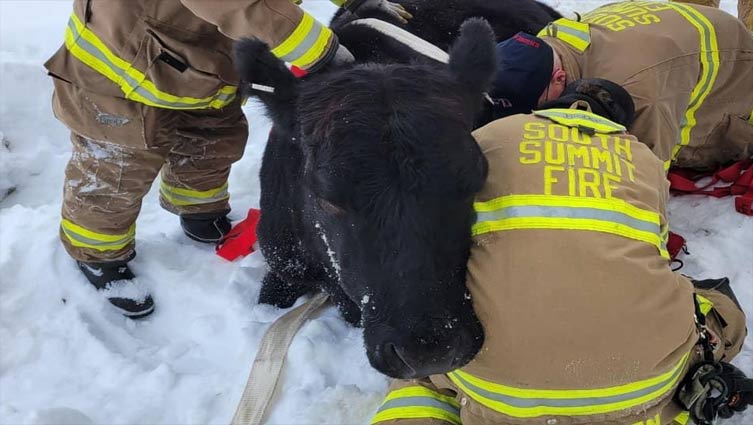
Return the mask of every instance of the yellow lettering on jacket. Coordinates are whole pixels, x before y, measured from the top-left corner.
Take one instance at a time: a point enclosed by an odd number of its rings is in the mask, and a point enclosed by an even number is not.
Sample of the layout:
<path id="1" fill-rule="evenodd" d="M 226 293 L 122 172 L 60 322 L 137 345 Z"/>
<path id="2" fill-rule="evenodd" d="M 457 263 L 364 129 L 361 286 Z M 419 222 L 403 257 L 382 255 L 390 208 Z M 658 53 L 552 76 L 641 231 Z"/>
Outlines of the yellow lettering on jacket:
<path id="1" fill-rule="evenodd" d="M 542 158 L 540 150 L 541 146 L 541 142 L 537 141 L 527 140 L 523 140 L 519 146 L 519 150 L 521 154 L 520 161 L 521 164 L 536 164 L 541 162 Z"/>
<path id="2" fill-rule="evenodd" d="M 544 138 L 546 133 L 545 132 L 546 127 L 544 123 L 540 122 L 527 122 L 524 126 L 524 139 L 533 139 L 535 140 Z"/>
<path id="3" fill-rule="evenodd" d="M 553 195 L 552 188 L 555 184 L 559 182 L 559 179 L 555 177 L 555 173 L 560 173 L 565 171 L 565 168 L 561 166 L 546 165 L 544 168 L 544 193 L 547 195 Z"/>
<path id="4" fill-rule="evenodd" d="M 649 25 L 661 22 L 660 17 L 651 12 L 658 12 L 671 9 L 670 5 L 653 2 L 627 2 L 625 3 L 618 3 L 601 7 L 582 16 L 582 21 L 592 24 L 601 25 L 614 32 L 619 32 L 637 25 Z"/>
<path id="5" fill-rule="evenodd" d="M 543 163 L 543 193 L 549 195 L 553 194 L 599 198 L 613 198 L 624 178 L 634 183 L 635 177 L 631 139 L 622 135 L 586 134 L 574 127 L 569 127 L 554 123 L 533 122 L 525 125 L 524 139 L 519 144 L 519 163 L 525 166 L 533 166 Z"/>

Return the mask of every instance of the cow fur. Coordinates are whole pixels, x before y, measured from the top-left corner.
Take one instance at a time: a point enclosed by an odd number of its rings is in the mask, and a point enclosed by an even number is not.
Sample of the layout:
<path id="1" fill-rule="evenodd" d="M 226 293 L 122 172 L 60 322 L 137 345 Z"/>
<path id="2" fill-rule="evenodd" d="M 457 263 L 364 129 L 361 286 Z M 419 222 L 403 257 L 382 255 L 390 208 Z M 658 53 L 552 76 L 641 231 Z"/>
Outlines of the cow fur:
<path id="1" fill-rule="evenodd" d="M 358 17 L 344 9 L 338 11 L 329 25 L 338 36 L 340 43 L 348 48 L 360 62 L 394 63 L 407 63 L 418 60 L 424 60 L 407 47 L 386 37 L 373 29 L 362 25 L 349 25 L 357 18 L 377 18 L 391 23 L 412 33 L 446 51 L 457 37 L 461 24 L 469 18 L 478 17 L 485 19 L 491 24 L 497 42 L 507 39 L 520 31 L 536 34 L 548 23 L 562 17 L 559 13 L 545 4 L 532 0 L 390 0 L 404 6 L 414 17 L 404 24 L 378 10 L 368 11 L 359 11 Z"/>
<path id="2" fill-rule="evenodd" d="M 373 367 L 392 377 L 407 378 L 443 373 L 467 363 L 481 347 L 484 331 L 475 315 L 465 283 L 466 262 L 470 251 L 470 228 L 473 218 L 472 199 L 486 179 L 487 163 L 471 134 L 474 117 L 494 74 L 494 35 L 486 22 L 476 18 L 465 24 L 451 52 L 449 65 L 397 65 L 365 64 L 296 80 L 259 40 L 244 40 L 236 48 L 236 61 L 242 78 L 241 93 L 260 98 L 275 123 L 263 159 L 260 177 L 262 217 L 258 229 L 259 242 L 270 269 L 264 278 L 259 301 L 281 307 L 290 307 L 301 295 L 320 290 L 328 292 L 348 322 L 363 325 L 367 354 Z M 274 94 L 253 89 L 252 83 L 274 87 Z"/>

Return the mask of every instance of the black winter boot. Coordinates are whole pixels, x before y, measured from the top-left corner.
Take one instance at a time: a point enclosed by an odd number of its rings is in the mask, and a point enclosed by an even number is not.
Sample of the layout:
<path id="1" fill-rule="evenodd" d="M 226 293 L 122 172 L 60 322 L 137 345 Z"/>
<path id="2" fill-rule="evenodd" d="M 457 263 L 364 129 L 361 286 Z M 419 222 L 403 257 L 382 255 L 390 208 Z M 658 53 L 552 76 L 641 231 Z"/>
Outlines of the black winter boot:
<path id="1" fill-rule="evenodd" d="M 190 238 L 196 241 L 206 243 L 217 243 L 229 232 L 232 226 L 227 216 L 228 211 L 224 211 L 219 213 L 208 213 L 184 215 L 180 216 L 181 225 L 185 234 Z"/>
<path id="2" fill-rule="evenodd" d="M 119 261 L 95 263 L 77 261 L 78 266 L 89 281 L 98 291 L 103 291 L 109 302 L 125 316 L 132 319 L 138 319 L 150 315 L 154 310 L 154 303 L 149 291 L 138 284 L 133 273 L 129 268 L 126 261 Z"/>

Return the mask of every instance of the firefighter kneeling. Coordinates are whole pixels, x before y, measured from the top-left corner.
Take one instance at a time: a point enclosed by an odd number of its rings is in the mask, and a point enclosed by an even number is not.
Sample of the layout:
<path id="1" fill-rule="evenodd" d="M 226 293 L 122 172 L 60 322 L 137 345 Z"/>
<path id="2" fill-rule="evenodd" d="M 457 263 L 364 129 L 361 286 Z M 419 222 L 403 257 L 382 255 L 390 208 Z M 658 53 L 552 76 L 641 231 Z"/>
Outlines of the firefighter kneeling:
<path id="1" fill-rule="evenodd" d="M 753 400 L 753 382 L 728 362 L 740 352 L 746 333 L 745 317 L 726 279 L 693 281 L 670 270 L 666 246 L 668 185 L 661 160 L 625 130 L 634 117 L 634 104 L 625 90 L 607 80 L 581 80 L 568 86 L 564 96 L 529 115 L 520 114 L 496 121 L 474 133 L 489 162 L 489 176 L 475 203 L 478 218 L 473 227 L 474 244 L 468 266 L 468 283 L 477 313 L 485 327 L 485 345 L 474 360 L 461 369 L 419 380 L 396 381 L 372 422 L 476 424 L 652 424 L 685 423 L 691 418 L 700 425 L 745 409 Z"/>

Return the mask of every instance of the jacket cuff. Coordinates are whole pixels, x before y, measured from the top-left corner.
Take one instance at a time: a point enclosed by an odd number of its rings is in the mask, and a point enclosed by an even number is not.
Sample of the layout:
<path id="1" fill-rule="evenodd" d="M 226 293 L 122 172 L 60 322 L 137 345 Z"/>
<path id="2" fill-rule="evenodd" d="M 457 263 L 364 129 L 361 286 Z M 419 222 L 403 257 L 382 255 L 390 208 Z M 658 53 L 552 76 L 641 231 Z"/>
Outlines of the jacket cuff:
<path id="1" fill-rule="evenodd" d="M 276 57 L 292 65 L 310 72 L 323 66 L 334 57 L 339 44 L 336 36 L 329 28 L 317 21 L 309 13 L 304 13 L 302 19 L 290 35 L 281 43 L 271 50 Z"/>
<path id="2" fill-rule="evenodd" d="M 307 68 L 305 68 L 309 73 L 313 73 L 318 71 L 324 68 L 330 64 L 334 59 L 339 48 L 339 42 L 337 36 L 333 33 L 331 42 L 328 50 L 321 56 L 319 60 Z"/>

